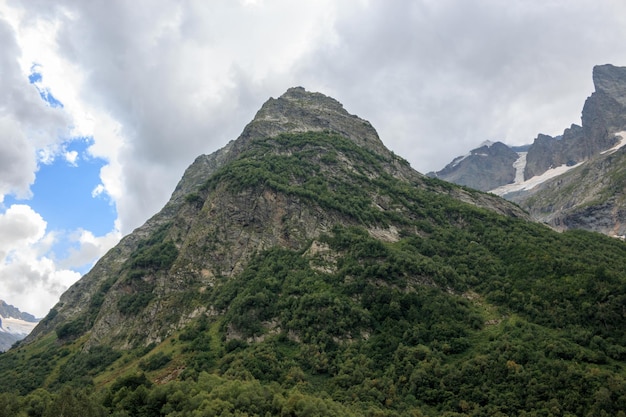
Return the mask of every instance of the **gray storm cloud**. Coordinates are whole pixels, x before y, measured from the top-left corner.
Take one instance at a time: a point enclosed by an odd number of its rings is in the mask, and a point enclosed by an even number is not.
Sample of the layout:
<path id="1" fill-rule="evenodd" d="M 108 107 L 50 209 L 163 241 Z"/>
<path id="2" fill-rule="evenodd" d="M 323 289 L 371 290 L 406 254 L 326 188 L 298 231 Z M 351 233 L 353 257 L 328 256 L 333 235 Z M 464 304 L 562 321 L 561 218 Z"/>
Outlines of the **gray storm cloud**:
<path id="1" fill-rule="evenodd" d="M 33 16 L 59 20 L 61 27 L 58 33 L 59 52 L 87 74 L 83 99 L 118 122 L 125 142 L 118 161 L 123 192 L 115 199 L 123 232 L 131 231 L 165 203 L 185 167 L 200 153 L 210 153 L 236 137 L 264 100 L 296 85 L 334 96 L 350 111 L 373 122 L 385 143 L 423 172 L 440 168 L 455 157 L 487 139 L 517 144 L 531 142 L 538 132 L 557 134 L 572 123 L 577 123 L 584 99 L 591 93 L 591 70 L 594 64 L 609 62 L 619 65 L 623 52 L 625 6 L 616 1 L 564 0 L 540 3 L 519 0 L 507 2 L 484 0 L 470 2 L 457 0 L 377 2 L 289 2 L 285 1 L 231 2 L 180 2 L 162 0 L 141 4 L 122 1 L 86 2 L 69 1 L 22 3 Z"/>

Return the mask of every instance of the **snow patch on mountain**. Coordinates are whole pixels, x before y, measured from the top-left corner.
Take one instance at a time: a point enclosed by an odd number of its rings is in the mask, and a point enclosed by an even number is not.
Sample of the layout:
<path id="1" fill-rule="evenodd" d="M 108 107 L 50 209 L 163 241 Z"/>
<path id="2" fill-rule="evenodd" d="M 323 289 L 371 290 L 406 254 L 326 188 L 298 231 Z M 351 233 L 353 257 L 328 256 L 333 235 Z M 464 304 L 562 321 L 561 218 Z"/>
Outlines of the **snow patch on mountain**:
<path id="1" fill-rule="evenodd" d="M 462 161 L 472 155 L 469 153 L 455 158 L 451 163 L 452 168 L 453 167 L 455 167 Z"/>
<path id="2" fill-rule="evenodd" d="M 513 165 L 516 171 L 515 179 L 513 183 L 501 186 L 489 191 L 494 194 L 501 196 L 515 192 L 530 190 L 550 179 L 563 174 L 568 171 L 577 167 L 584 163 L 584 161 L 574 165 L 562 165 L 558 167 L 549 169 L 541 175 L 536 176 L 524 181 L 524 173 L 526 162 L 527 152 L 518 152 L 519 157 Z M 600 153 L 602 154 L 610 154 L 625 146 L 626 146 L 626 131 L 622 131 L 615 134 L 622 138 L 615 146 Z"/>
<path id="3" fill-rule="evenodd" d="M 516 182 L 499 187 L 488 192 L 501 196 L 514 192 L 529 190 L 541 184 L 550 179 L 560 175 L 583 164 L 585 162 L 581 162 L 577 164 L 569 166 L 564 164 L 558 167 L 549 169 L 541 175 L 535 176 L 525 181 L 518 182 L 518 177 L 516 174 Z M 525 165 L 525 158 L 524 163 Z"/>
<path id="4" fill-rule="evenodd" d="M 4 311 L 5 317 L 0 313 L 0 352 L 4 352 L 6 351 L 17 342 L 28 336 L 38 323 L 38 320 L 30 320 L 29 314 L 23 313 L 22 312 L 23 318 L 18 318 L 10 316 L 11 313 Z M 25 317 L 29 320 L 24 320 Z"/>
<path id="5" fill-rule="evenodd" d="M 526 166 L 527 156 L 528 152 L 518 152 L 519 158 L 514 162 L 513 166 L 516 171 L 514 182 L 514 184 L 519 184 L 524 182 L 524 171 Z"/>
<path id="6" fill-rule="evenodd" d="M 28 335 L 34 328 L 39 322 L 33 322 L 22 320 L 17 318 L 7 317 L 7 318 L 0 316 L 0 332 L 8 333 L 24 337 Z"/>
<path id="7" fill-rule="evenodd" d="M 603 154 L 610 154 L 614 152 L 622 147 L 626 145 L 626 131 L 623 131 L 616 133 L 616 136 L 620 136 L 622 138 L 621 139 L 614 147 L 604 151 L 600 153 Z"/>

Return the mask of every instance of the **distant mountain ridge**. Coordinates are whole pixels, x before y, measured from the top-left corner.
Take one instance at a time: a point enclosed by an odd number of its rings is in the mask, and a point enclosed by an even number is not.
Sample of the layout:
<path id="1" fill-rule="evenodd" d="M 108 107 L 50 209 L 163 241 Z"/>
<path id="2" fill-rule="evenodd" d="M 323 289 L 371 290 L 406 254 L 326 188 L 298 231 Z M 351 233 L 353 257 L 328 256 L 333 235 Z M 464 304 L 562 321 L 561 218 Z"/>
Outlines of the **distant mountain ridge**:
<path id="1" fill-rule="evenodd" d="M 498 152 L 484 152 L 484 145 L 470 152 L 471 157 L 460 160 L 456 158 L 441 171 L 428 173 L 427 175 L 480 190 L 494 193 L 517 203 L 530 212 L 535 219 L 549 224 L 558 229 L 579 228 L 596 231 L 614 236 L 626 236 L 625 218 L 620 214 L 626 211 L 624 200 L 626 183 L 621 174 L 621 167 L 626 161 L 620 157 L 626 128 L 626 67 L 618 67 L 608 64 L 594 67 L 593 72 L 594 91 L 584 104 L 581 117 L 582 125 L 573 124 L 557 137 L 539 134 L 532 144 L 521 149 L 511 147 L 496 141 Z M 602 181 L 596 169 L 602 169 Z M 578 192 L 567 194 L 574 188 L 578 188 Z"/>
<path id="2" fill-rule="evenodd" d="M 516 177 L 516 170 L 513 165 L 519 157 L 518 153 L 514 151 L 509 147 L 501 142 L 490 143 L 490 142 L 475 149 L 471 150 L 469 154 L 457 157 L 442 170 L 438 172 L 434 175 L 430 175 L 461 185 L 467 186 L 484 191 L 490 190 L 496 188 L 504 183 L 508 184 L 514 181 Z"/>
<path id="3" fill-rule="evenodd" d="M 34 316 L 26 312 L 22 312 L 17 308 L 8 304 L 4 301 L 0 299 L 0 351 L 5 351 L 11 347 L 16 342 L 21 340 L 29 334 L 39 321 Z"/>
<path id="4" fill-rule="evenodd" d="M 39 320 L 34 316 L 26 312 L 22 312 L 17 308 L 13 306 L 8 304 L 4 301 L 0 299 L 0 315 L 4 318 L 10 318 L 19 319 L 28 322 L 36 323 Z"/>

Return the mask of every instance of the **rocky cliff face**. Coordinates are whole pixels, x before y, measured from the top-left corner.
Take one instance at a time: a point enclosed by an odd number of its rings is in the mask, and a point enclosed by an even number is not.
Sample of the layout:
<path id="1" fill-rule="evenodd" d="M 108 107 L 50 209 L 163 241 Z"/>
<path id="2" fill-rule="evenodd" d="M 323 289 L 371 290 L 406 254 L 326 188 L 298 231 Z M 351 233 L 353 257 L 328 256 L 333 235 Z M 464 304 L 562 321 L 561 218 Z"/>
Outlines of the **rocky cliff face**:
<path id="1" fill-rule="evenodd" d="M 164 209 L 124 239 L 101 259 L 89 273 L 64 293 L 59 302 L 28 338 L 28 343 L 54 331 L 62 342 L 85 337 L 84 349 L 104 344 L 120 350 L 159 342 L 200 314 L 215 314 L 213 307 L 202 302 L 202 294 L 210 292 L 214 285 L 241 272 L 254 254 L 276 246 L 300 250 L 321 234 L 338 225 L 364 225 L 374 235 L 395 240 L 409 218 L 419 219 L 421 210 L 402 197 L 402 187 L 417 187 L 435 198 L 446 198 L 484 208 L 506 215 L 528 218 L 518 207 L 494 196 L 465 190 L 425 178 L 384 146 L 370 123 L 347 112 L 339 102 L 321 94 L 294 87 L 277 99 L 267 101 L 237 139 L 215 153 L 198 157 L 187 170 Z"/>
<path id="2" fill-rule="evenodd" d="M 553 138 L 540 134 L 528 151 L 525 179 L 540 175 L 549 169 L 566 164 L 573 165 L 588 160 L 601 152 L 614 146 L 616 142 L 614 134 L 626 129 L 626 68 L 621 68 L 610 65 L 594 66 L 593 73 L 593 79 L 595 91 L 585 102 L 582 112 L 582 126 L 574 125 L 564 131 L 561 138 Z"/>
<path id="3" fill-rule="evenodd" d="M 540 134 L 538 136 L 528 150 L 523 178 L 526 180 L 541 175 L 550 169 L 565 165 L 572 166 L 579 162 L 590 158 L 594 154 L 589 154 L 591 146 L 587 146 L 582 127 L 573 124 L 571 127 L 565 130 L 562 136 L 556 137 Z"/>
<path id="4" fill-rule="evenodd" d="M 485 154 L 485 158 L 466 158 L 460 163 L 452 163 L 434 175 L 445 180 L 482 190 L 496 192 L 526 208 L 535 218 L 559 229 L 580 228 L 619 236 L 623 236 L 624 210 L 623 201 L 624 187 L 620 188 L 621 180 L 621 159 L 609 149 L 618 147 L 622 138 L 620 133 L 626 130 L 626 68 L 609 65 L 600 65 L 593 68 L 593 79 L 595 90 L 585 103 L 582 112 L 582 126 L 573 124 L 557 137 L 539 134 L 525 153 L 519 153 L 514 163 L 509 162 L 513 157 L 502 159 L 501 155 Z M 522 173 L 515 182 L 511 178 L 512 164 Z M 549 174 L 557 167 L 561 173 Z M 585 166 L 574 170 L 569 169 L 579 165 Z M 471 154 L 479 152 L 480 147 Z M 493 169 L 494 164 L 500 168 Z"/>
<path id="5" fill-rule="evenodd" d="M 626 237 L 626 201 L 624 193 L 626 189 L 626 148 L 622 147 L 615 150 L 599 154 L 576 168 L 536 186 L 528 195 L 512 196 L 511 200 L 516 201 L 537 220 L 548 224 L 558 230 L 581 229 L 594 231 L 616 237 Z"/>
<path id="6" fill-rule="evenodd" d="M 593 151 L 595 146 L 596 150 L 607 146 L 611 141 L 610 134 L 626 129 L 626 67 L 618 67 L 607 64 L 594 67 L 593 72 L 593 79 L 595 91 L 586 101 L 582 114 L 582 121 L 585 136 L 592 138 L 589 150 Z"/>

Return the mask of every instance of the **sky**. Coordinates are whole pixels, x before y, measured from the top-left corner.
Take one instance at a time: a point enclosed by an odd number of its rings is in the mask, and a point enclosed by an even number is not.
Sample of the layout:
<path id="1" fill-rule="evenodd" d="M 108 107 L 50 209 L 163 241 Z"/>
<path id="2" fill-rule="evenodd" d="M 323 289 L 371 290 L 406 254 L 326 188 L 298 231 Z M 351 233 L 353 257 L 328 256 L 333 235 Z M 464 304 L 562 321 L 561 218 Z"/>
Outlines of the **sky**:
<path id="1" fill-rule="evenodd" d="M 268 97 L 277 97 L 294 85 L 329 95 L 341 102 L 348 111 L 370 121 L 386 145 L 422 173 L 436 170 L 488 139 L 513 145 L 530 144 L 538 133 L 557 135 L 573 123 L 579 124 L 583 101 L 593 92 L 592 68 L 598 64 L 626 65 L 626 2 L 620 0 L 161 0 L 0 0 L 0 299 L 42 318 L 66 288 L 80 278 L 112 246 L 162 208 L 188 165 L 200 154 L 209 154 L 236 138 Z"/>

